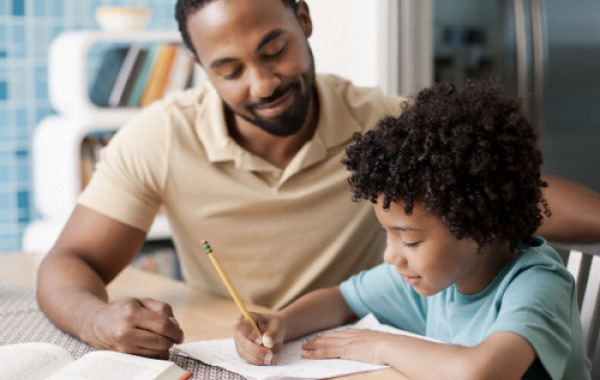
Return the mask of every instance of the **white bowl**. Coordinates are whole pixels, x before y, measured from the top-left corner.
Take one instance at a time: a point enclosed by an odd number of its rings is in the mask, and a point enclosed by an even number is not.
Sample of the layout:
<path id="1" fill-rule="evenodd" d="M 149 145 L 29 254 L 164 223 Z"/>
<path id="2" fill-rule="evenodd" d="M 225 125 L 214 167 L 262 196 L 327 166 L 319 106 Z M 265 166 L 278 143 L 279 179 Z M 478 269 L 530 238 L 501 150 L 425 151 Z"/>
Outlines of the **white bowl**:
<path id="1" fill-rule="evenodd" d="M 96 19 L 102 29 L 110 32 L 127 33 L 135 32 L 143 30 L 150 18 L 151 13 L 147 8 L 137 7 L 115 6 L 106 6 L 102 7 L 98 7 L 95 11 Z"/>

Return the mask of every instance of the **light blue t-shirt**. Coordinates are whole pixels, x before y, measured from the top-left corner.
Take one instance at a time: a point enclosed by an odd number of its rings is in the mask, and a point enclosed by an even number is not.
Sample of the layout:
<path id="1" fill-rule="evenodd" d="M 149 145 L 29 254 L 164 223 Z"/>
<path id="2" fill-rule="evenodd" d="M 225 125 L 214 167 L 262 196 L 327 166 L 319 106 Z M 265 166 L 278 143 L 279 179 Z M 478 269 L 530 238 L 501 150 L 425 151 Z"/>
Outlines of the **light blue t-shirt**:
<path id="1" fill-rule="evenodd" d="M 383 264 L 352 277 L 341 284 L 342 296 L 359 319 L 371 312 L 383 323 L 449 343 L 468 347 L 477 345 L 492 333 L 502 331 L 513 332 L 523 337 L 533 346 L 538 358 L 525 374 L 524 379 L 581 380 L 590 379 L 590 365 L 585 352 L 583 335 L 576 300 L 576 290 L 573 278 L 566 269 L 557 253 L 540 238 L 536 247 L 520 245 L 516 257 L 506 265 L 491 283 L 477 295 L 463 295 L 454 285 L 432 296 L 426 297 L 421 296 L 405 283 L 392 265 Z"/>

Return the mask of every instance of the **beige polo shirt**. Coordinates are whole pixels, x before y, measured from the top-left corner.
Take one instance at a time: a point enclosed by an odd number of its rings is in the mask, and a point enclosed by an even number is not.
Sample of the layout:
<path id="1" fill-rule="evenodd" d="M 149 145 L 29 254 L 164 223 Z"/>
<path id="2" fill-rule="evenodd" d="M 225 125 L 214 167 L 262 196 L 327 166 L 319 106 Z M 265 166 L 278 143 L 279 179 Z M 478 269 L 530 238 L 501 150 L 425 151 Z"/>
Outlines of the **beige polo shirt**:
<path id="1" fill-rule="evenodd" d="M 180 93 L 151 105 L 118 132 L 106 149 L 90 183 L 80 197 L 78 203 L 127 224 L 147 232 L 160 206 L 164 206 L 173 232 L 173 238 L 186 282 L 225 296 L 228 294 L 215 269 L 201 247 L 200 240 L 207 239 L 243 300 L 278 309 L 309 290 L 337 284 L 349 276 L 382 261 L 384 240 L 370 203 L 365 201 L 353 204 L 347 179 L 350 174 L 340 162 L 353 133 L 371 129 L 382 116 L 400 112 L 400 99 L 385 96 L 377 89 L 356 88 L 349 82 L 333 75 L 317 75 L 317 88 L 320 104 L 318 126 L 312 139 L 305 144 L 284 171 L 244 150 L 228 135 L 221 99 L 210 85 Z"/>

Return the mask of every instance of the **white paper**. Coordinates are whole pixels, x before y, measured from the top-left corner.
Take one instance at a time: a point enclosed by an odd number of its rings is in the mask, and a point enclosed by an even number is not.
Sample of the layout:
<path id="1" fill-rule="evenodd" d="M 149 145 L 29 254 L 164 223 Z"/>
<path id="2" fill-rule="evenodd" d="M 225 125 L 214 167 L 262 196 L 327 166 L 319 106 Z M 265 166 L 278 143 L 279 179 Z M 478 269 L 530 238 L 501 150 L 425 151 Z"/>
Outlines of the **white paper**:
<path id="1" fill-rule="evenodd" d="M 70 365 L 53 375 L 48 380 L 134 380 L 157 379 L 162 374 L 174 368 L 178 371 L 168 378 L 173 379 L 179 378 L 185 371 L 174 366 L 173 362 L 155 359 L 109 351 L 95 351 L 85 355 Z"/>
<path id="2" fill-rule="evenodd" d="M 17 344 L 0 347 L 0 380 L 40 380 L 57 371 L 64 366 L 74 361 L 70 353 L 61 347 L 46 343 L 21 343 Z"/>
<path id="3" fill-rule="evenodd" d="M 282 350 L 276 354 L 277 366 L 259 366 L 248 363 L 239 357 L 236 352 L 233 339 L 216 340 L 186 343 L 179 345 L 178 349 L 192 357 L 210 365 L 221 367 L 250 379 L 261 380 L 300 379 L 318 379 L 345 375 L 354 373 L 378 370 L 389 367 L 382 366 L 356 361 L 336 359 L 318 360 L 301 359 L 302 345 L 304 341 L 318 334 L 314 334 L 307 337 L 285 344 Z M 406 335 L 422 338 L 424 337 L 406 332 L 378 322 L 373 315 L 369 314 L 355 324 L 344 328 L 366 329 Z"/>
<path id="4" fill-rule="evenodd" d="M 76 361 L 68 351 L 58 345 L 36 342 L 8 345 L 0 347 L 0 380 L 115 380 L 178 379 L 186 372 L 172 362 L 109 351 L 94 351 L 86 354 Z"/>

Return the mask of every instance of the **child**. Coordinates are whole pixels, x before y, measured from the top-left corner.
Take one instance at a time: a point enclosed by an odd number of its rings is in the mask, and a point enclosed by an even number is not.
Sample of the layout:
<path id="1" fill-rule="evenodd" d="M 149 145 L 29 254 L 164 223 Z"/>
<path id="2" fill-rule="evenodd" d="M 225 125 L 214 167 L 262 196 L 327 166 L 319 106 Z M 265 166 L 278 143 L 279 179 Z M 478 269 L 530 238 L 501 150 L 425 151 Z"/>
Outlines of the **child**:
<path id="1" fill-rule="evenodd" d="M 338 326 L 372 313 L 382 322 L 448 343 L 436 343 L 409 337 L 364 330 L 348 330 L 326 333 L 304 344 L 304 357 L 313 359 L 336 358 L 350 359 L 391 366 L 412 379 L 547 379 L 590 380 L 589 363 L 585 353 L 573 279 L 554 250 L 533 234 L 542 221 L 540 204 L 548 214 L 540 188 L 547 186 L 540 178 L 541 153 L 536 146 L 536 136 L 517 101 L 506 97 L 495 86 L 470 81 L 462 92 L 447 83 L 424 89 L 399 117 L 388 117 L 380 121 L 376 129 L 354 139 L 343 162 L 352 173 L 353 200 L 367 199 L 373 203 L 376 215 L 387 235 L 387 247 L 384 254 L 385 263 L 350 278 L 337 287 L 310 292 L 275 314 L 252 314 L 262 332 L 262 338 L 242 317 L 235 326 L 236 349 L 242 358 L 254 364 L 275 364 L 275 354 L 285 342 L 313 332 Z"/>

